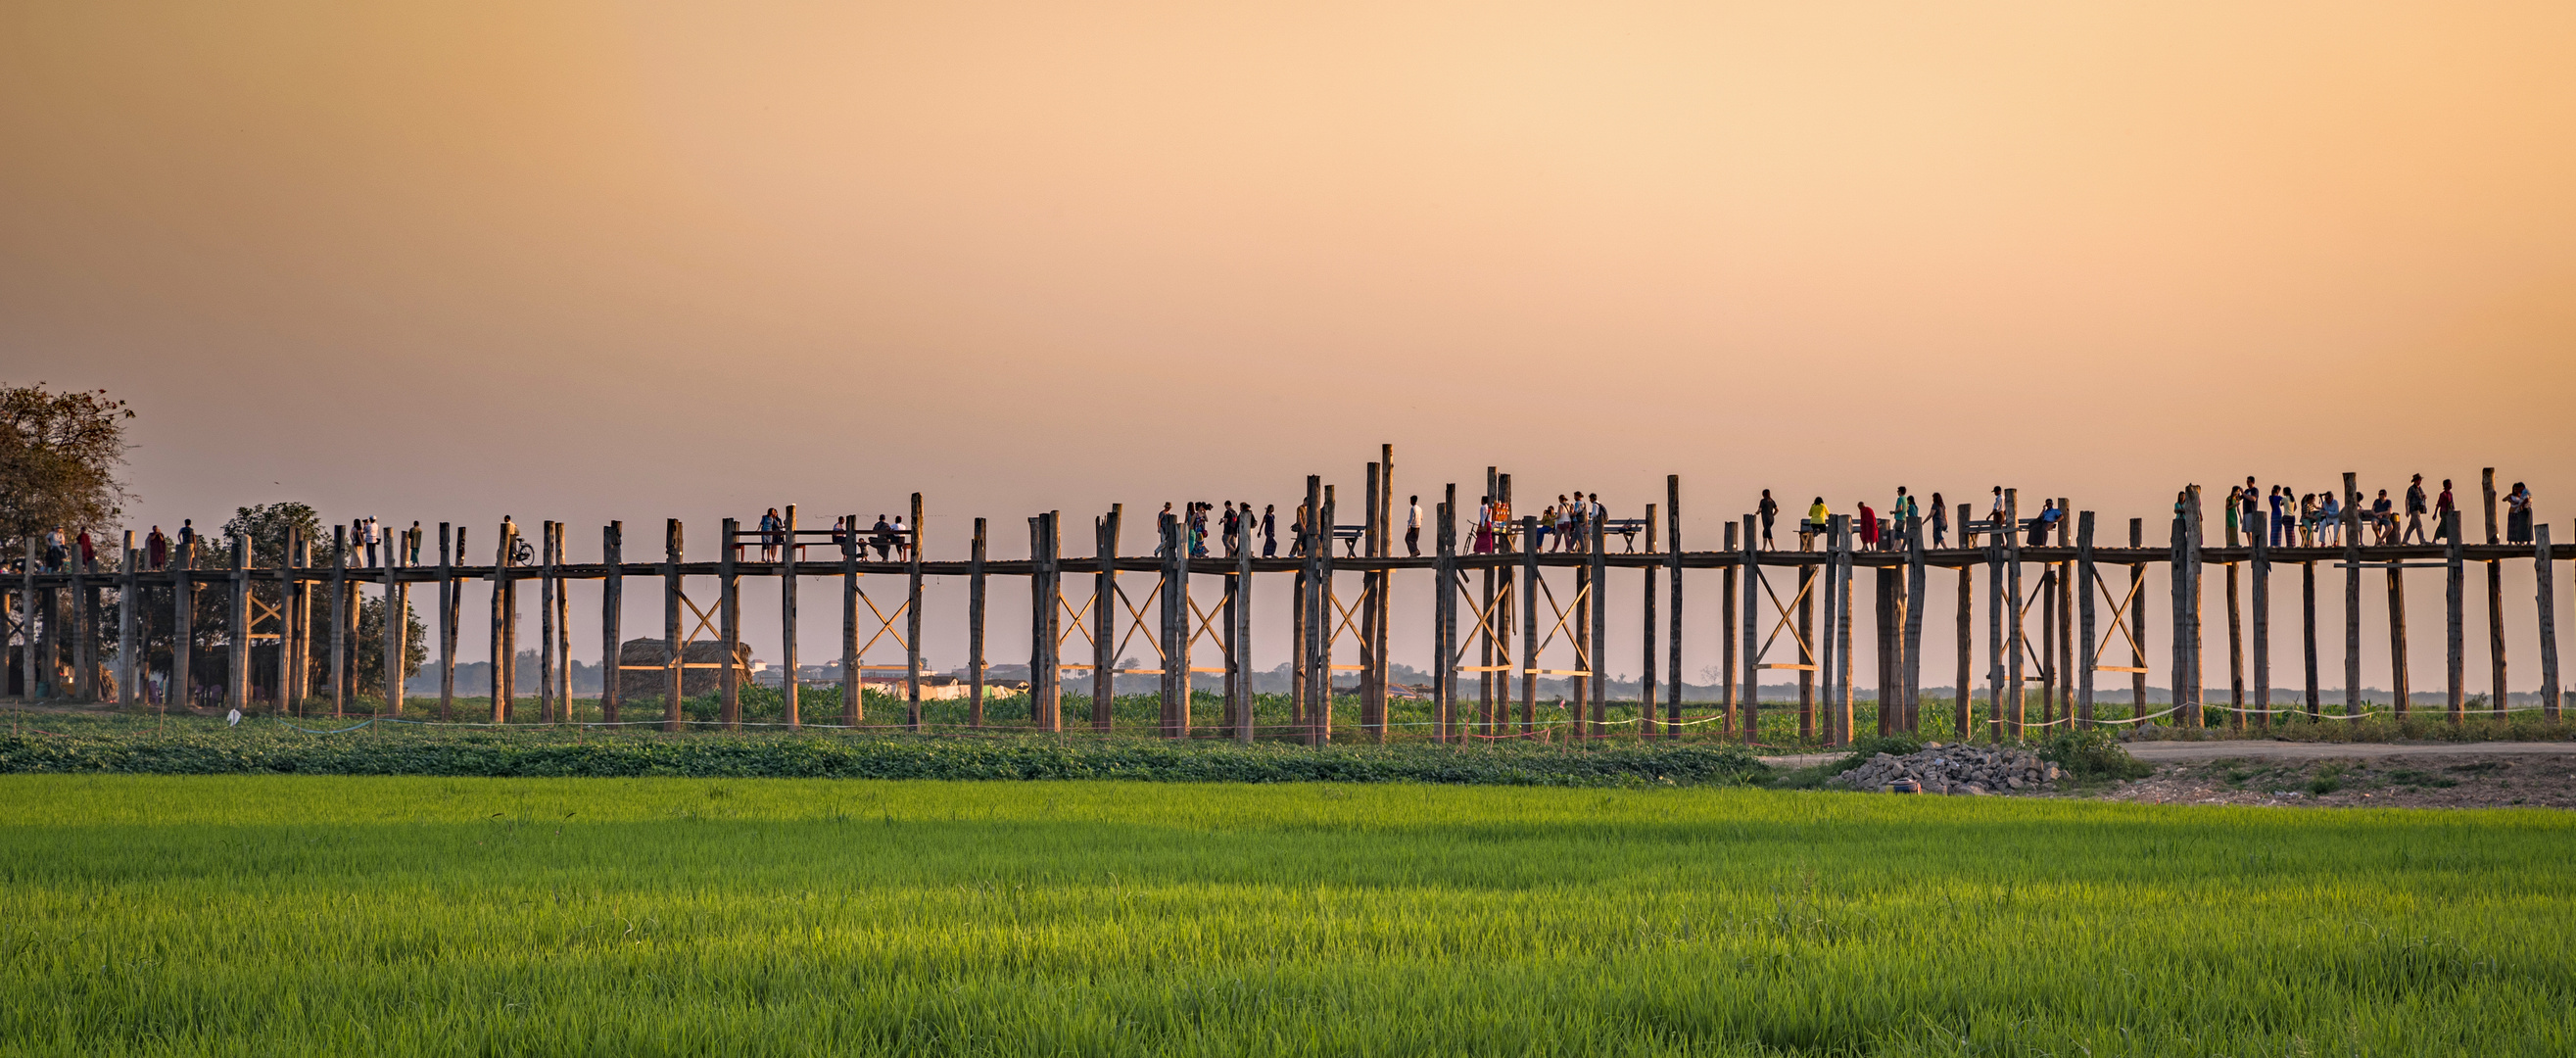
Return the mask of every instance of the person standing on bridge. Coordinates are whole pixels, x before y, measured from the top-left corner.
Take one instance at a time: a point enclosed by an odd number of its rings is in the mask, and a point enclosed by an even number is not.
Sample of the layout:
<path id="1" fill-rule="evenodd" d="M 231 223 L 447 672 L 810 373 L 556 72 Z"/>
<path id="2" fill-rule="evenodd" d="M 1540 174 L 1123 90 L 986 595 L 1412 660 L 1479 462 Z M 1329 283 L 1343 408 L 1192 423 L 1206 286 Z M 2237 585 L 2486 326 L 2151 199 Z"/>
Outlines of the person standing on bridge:
<path id="1" fill-rule="evenodd" d="M 1947 541 L 1947 513 L 1943 495 L 1937 491 L 1931 496 L 1929 517 L 1925 520 L 1930 527 L 1931 547 L 1943 547 Z"/>
<path id="2" fill-rule="evenodd" d="M 762 562 L 777 562 L 778 546 L 778 535 L 783 525 L 783 521 L 777 508 L 770 508 L 758 521 L 758 536 L 760 552 Z"/>
<path id="3" fill-rule="evenodd" d="M 2410 539 L 2420 543 L 2426 542 L 2421 520 L 2427 509 L 2426 495 L 2423 485 L 2423 476 L 2419 473 L 2414 475 L 2405 496 L 2406 527 L 2398 542 L 2402 545 Z"/>
<path id="4" fill-rule="evenodd" d="M 1420 558 L 1419 543 L 1423 517 L 1418 494 L 1410 497 L 1405 539 L 1409 557 Z"/>
<path id="5" fill-rule="evenodd" d="M 169 549 L 169 542 L 156 524 L 151 529 L 146 541 L 146 554 L 147 568 L 154 571 L 159 571 L 167 568 Z"/>
<path id="6" fill-rule="evenodd" d="M 2506 498 L 2508 513 L 2507 543 L 2526 545 L 2532 543 L 2533 527 L 2532 496 L 2523 482 L 2516 482 Z"/>
<path id="7" fill-rule="evenodd" d="M 1275 557 L 1277 544 L 1275 513 L 1275 504 L 1266 505 L 1260 524 L 1263 540 L 1262 558 Z"/>
<path id="8" fill-rule="evenodd" d="M 1776 549 L 1773 534 L 1773 525 L 1780 507 L 1773 498 L 1769 489 L 1763 489 L 1758 509 L 1761 526 L 1761 546 L 1765 549 Z"/>
<path id="9" fill-rule="evenodd" d="M 2270 547 L 2278 548 L 2286 545 L 2286 509 L 2289 498 L 2285 486 L 2275 484 L 2268 494 L 2269 519 L 2266 538 Z"/>
<path id="10" fill-rule="evenodd" d="M 2453 491 L 2453 483 L 2451 479 L 2444 479 L 2440 493 L 2434 507 L 2436 526 L 2435 539 L 2444 539 L 2444 534 L 2449 532 L 2449 518 L 2457 509 Z"/>
<path id="11" fill-rule="evenodd" d="M 1241 519 L 1233 501 L 1225 501 L 1219 520 L 1219 531 L 1225 557 L 1231 559 L 1237 556 L 1240 539 Z"/>
<path id="12" fill-rule="evenodd" d="M 1858 530 L 1860 550 L 1876 550 L 1879 544 L 1880 536 L 1876 512 L 1863 501 L 1856 501 Z"/>

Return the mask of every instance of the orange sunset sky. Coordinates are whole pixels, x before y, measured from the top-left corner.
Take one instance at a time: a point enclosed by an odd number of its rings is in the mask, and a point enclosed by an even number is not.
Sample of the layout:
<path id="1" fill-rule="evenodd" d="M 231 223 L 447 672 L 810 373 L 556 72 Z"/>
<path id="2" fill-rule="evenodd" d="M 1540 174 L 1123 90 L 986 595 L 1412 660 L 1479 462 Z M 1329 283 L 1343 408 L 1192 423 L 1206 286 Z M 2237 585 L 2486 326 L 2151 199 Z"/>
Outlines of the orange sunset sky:
<path id="1" fill-rule="evenodd" d="M 1999 483 L 2152 525 L 2181 482 L 2402 486 L 2404 473 L 2530 481 L 2544 519 L 2570 525 L 2576 378 L 2576 7 L 2563 3 L 1294 3 L 186 4 L 11 1 L 0 22 L 0 378 L 106 390 L 135 403 L 132 525 L 216 524 L 239 504 L 303 499 L 332 519 L 573 522 L 576 558 L 595 555 L 598 523 L 684 517 L 708 541 L 717 518 L 797 501 L 811 523 L 928 494 L 932 558 L 962 557 L 968 518 L 994 518 L 997 556 L 1020 557 L 1028 513 L 1065 509 L 1069 548 L 1108 503 L 1241 499 L 1285 505 L 1308 472 L 1355 492 L 1379 442 L 1396 444 L 1403 493 L 1515 471 L 1523 504 L 1581 486 L 1630 515 L 1679 472 L 1699 547 L 1760 490 L 1880 504 L 1901 483 L 1957 501 Z M 995 655 L 1006 659 L 1025 621 L 995 618 Z M 2527 634 L 2529 575 L 2507 589 Z"/>

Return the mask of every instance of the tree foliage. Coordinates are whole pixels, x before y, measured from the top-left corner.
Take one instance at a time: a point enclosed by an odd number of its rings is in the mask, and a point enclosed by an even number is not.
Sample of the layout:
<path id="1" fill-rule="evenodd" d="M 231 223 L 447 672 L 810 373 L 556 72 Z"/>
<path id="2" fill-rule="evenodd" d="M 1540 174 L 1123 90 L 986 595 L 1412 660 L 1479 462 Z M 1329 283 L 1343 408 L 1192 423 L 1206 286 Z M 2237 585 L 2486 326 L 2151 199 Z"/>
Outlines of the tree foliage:
<path id="1" fill-rule="evenodd" d="M 0 387 L 0 540 L 15 554 L 26 539 L 58 525 L 71 534 L 83 530 L 104 531 L 115 522 L 129 496 L 117 474 L 128 448 L 123 426 L 135 416 L 123 401 L 110 399 L 104 390 L 55 393 L 38 384 Z"/>

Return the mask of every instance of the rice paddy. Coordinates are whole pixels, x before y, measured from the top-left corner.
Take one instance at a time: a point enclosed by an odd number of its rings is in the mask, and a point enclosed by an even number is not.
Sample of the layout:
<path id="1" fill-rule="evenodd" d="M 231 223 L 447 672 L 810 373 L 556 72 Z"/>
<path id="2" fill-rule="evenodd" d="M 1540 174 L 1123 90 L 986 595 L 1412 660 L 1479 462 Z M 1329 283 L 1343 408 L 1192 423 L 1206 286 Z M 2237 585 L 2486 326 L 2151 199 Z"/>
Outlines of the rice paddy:
<path id="1" fill-rule="evenodd" d="M 661 779 L 6 775 L 0 791 L 0 1052 L 68 1054 L 2010 1054 L 2048 1055 L 2559 1054 L 2575 1053 L 2576 817 L 2546 812 L 2301 812 L 1718 789 Z"/>

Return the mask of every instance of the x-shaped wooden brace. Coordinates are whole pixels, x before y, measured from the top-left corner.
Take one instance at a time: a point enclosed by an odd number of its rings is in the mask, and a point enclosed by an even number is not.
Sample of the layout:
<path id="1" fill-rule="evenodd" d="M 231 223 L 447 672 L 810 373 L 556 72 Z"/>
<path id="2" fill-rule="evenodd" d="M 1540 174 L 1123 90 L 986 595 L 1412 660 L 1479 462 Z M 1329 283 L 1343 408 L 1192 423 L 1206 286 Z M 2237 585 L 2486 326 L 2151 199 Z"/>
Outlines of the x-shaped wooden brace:
<path id="1" fill-rule="evenodd" d="M 1328 587 L 1325 596 L 1332 608 L 1341 614 L 1341 618 L 1332 629 L 1325 644 L 1328 655 L 1332 646 L 1338 642 L 1343 631 L 1350 631 L 1355 638 L 1359 637 L 1357 630 L 1350 627 L 1356 620 L 1356 616 L 1351 608 L 1344 607 L 1340 602 L 1336 593 L 1331 592 Z"/>
<path id="2" fill-rule="evenodd" d="M 1197 630 L 1191 634 L 1188 643 L 1193 647 L 1204 637 L 1210 640 L 1221 652 L 1223 648 L 1222 638 L 1211 629 L 1215 614 L 1222 614 L 1224 605 L 1231 599 L 1233 589 L 1229 588 L 1224 592 L 1211 610 L 1200 610 L 1194 598 L 1185 595 L 1184 600 L 1198 619 Z"/>
<path id="3" fill-rule="evenodd" d="M 2090 660 L 2097 668 L 2114 632 L 2119 633 L 2138 656 L 2144 657 L 2145 653 L 2138 642 L 2135 631 L 2125 622 L 2125 612 L 2134 601 L 2143 582 L 2143 577 L 2134 579 L 2123 597 L 2113 599 L 2098 570 L 2094 574 L 2094 587 L 2099 590 L 2105 602 L 2112 603 L 2111 628 L 2105 631 L 2102 641 L 2097 645 Z"/>
<path id="4" fill-rule="evenodd" d="M 856 652 L 861 659 L 880 639 L 892 635 L 898 647 L 907 647 L 902 634 L 894 629 L 894 622 L 906 613 L 912 603 L 908 599 L 890 614 L 883 612 L 861 588 L 854 591 L 860 601 L 867 606 L 870 612 L 880 623 L 880 627 Z"/>
<path id="5" fill-rule="evenodd" d="M 1510 640 L 1508 636 L 1495 630 L 1491 622 L 1491 615 L 1510 596 L 1512 584 L 1508 579 L 1501 582 L 1494 599 L 1480 609 L 1475 605 L 1477 601 L 1461 577 L 1459 591 L 1466 599 L 1476 627 L 1482 630 L 1496 645 L 1498 654 L 1506 664 L 1503 668 L 1508 669 Z M 1465 636 L 1452 665 L 1463 662 L 1473 636 Z"/>
<path id="6" fill-rule="evenodd" d="M 1125 593 L 1122 585 L 1113 584 L 1119 600 L 1131 615 L 1131 622 L 1125 634 L 1119 638 L 1117 649 L 1112 653 L 1119 657 L 1124 657 L 1128 645 L 1145 624 L 1141 611 L 1144 605 L 1154 603 L 1162 589 L 1162 581 L 1157 577 L 1154 588 L 1149 592 L 1144 604 L 1135 603 Z M 1149 645 L 1154 649 L 1158 662 L 1164 657 L 1161 644 L 1155 640 L 1149 640 Z"/>
<path id="7" fill-rule="evenodd" d="M 1097 599 L 1087 599 L 1078 612 L 1059 595 L 1058 599 L 1060 607 L 1068 617 L 1068 630 L 1058 635 L 1056 644 L 1060 653 L 1073 631 L 1079 631 L 1085 638 L 1087 643 L 1094 639 L 1086 620 Z"/>
<path id="8" fill-rule="evenodd" d="M 1573 601 L 1562 608 L 1555 601 L 1545 578 L 1541 577 L 1537 580 L 1544 597 L 1557 616 L 1555 624 L 1537 646 L 1528 662 L 1535 667 L 1545 650 L 1564 629 L 1572 614 L 1578 610 L 1590 590 L 1589 584 L 1579 589 Z M 1577 668 L 1589 669 L 1589 659 L 1579 636 L 1568 636 L 1570 643 L 1575 647 Z"/>
<path id="9" fill-rule="evenodd" d="M 1811 578 L 1801 586 L 1797 594 L 1786 604 L 1782 603 L 1762 572 L 1761 567 L 1757 564 L 1752 567 L 1753 577 L 1773 603 L 1778 619 L 1759 650 L 1755 651 L 1749 663 L 1758 666 L 1782 631 L 1788 630 L 1799 647 L 1802 663 L 1813 656 L 1813 652 L 1795 627 L 1789 624 L 1790 613 L 1808 594 L 1819 578 Z"/>

